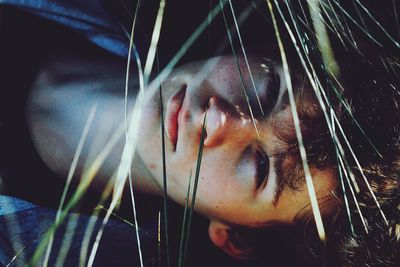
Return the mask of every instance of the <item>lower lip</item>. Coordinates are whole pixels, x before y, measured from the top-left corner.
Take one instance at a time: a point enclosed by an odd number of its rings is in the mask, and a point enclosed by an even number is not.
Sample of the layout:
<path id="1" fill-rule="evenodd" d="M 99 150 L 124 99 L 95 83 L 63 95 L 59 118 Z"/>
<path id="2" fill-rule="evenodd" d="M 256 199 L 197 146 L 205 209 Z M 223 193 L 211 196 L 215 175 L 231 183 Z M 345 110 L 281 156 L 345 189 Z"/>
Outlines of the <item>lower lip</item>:
<path id="1" fill-rule="evenodd" d="M 178 138 L 178 128 L 179 130 L 178 118 L 185 98 L 186 88 L 182 88 L 174 95 L 170 98 L 167 104 L 165 121 L 166 133 L 172 144 L 175 151 Z"/>

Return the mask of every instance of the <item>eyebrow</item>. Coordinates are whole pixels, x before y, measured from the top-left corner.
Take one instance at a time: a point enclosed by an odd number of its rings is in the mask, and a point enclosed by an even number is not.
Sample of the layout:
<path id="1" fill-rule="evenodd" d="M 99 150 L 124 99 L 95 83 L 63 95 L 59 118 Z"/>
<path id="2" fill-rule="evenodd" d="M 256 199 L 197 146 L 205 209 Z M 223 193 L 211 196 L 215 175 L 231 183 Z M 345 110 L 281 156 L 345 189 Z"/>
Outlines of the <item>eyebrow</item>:
<path id="1" fill-rule="evenodd" d="M 273 196 L 273 205 L 276 206 L 278 202 L 280 197 L 282 194 L 283 190 L 286 186 L 287 182 L 284 181 L 287 179 L 284 179 L 283 172 L 283 159 L 278 157 L 274 162 L 274 167 L 276 175 L 276 179 L 277 181 L 274 189 Z"/>
<path id="2" fill-rule="evenodd" d="M 297 164 L 289 164 L 289 165 L 285 170 L 283 164 L 283 163 L 285 159 L 286 158 L 281 156 L 286 156 L 286 154 L 281 154 L 276 156 L 276 159 L 274 163 L 274 167 L 276 175 L 276 180 L 277 180 L 273 195 L 273 205 L 276 206 L 281 196 L 284 189 L 288 186 L 295 190 L 293 186 L 293 184 L 300 180 L 302 176 L 301 177 L 302 173 L 298 171 Z"/>

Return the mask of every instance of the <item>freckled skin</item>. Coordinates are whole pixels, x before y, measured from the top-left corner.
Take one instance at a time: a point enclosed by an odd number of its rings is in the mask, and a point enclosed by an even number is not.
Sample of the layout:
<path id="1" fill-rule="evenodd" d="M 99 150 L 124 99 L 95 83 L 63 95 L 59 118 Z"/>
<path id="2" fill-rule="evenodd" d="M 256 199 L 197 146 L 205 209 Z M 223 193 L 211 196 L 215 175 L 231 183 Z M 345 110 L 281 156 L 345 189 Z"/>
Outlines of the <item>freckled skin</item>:
<path id="1" fill-rule="evenodd" d="M 227 123 L 211 125 L 218 120 L 212 119 L 206 127 L 207 136 L 205 140 L 196 201 L 196 210 L 209 217 L 244 225 L 255 225 L 271 221 L 291 222 L 296 214 L 304 207 L 310 204 L 306 186 L 294 192 L 286 188 L 276 206 L 272 202 L 276 182 L 272 172 L 265 188 L 260 192 L 254 191 L 257 168 L 253 153 L 242 161 L 241 156 L 246 148 L 263 144 L 268 152 L 276 149 L 280 142 L 273 132 L 269 115 L 257 121 L 257 127 L 261 137 L 258 139 L 243 93 L 243 87 L 233 58 L 227 56 L 209 60 L 205 62 L 197 62 L 184 66 L 173 72 L 163 85 L 164 104 L 185 85 L 186 89 L 185 101 L 182 103 L 181 118 L 178 131 L 178 138 L 175 151 L 170 139 L 166 138 L 166 153 L 168 184 L 168 190 L 170 197 L 179 203 L 184 204 L 190 172 L 195 173 L 202 123 L 208 100 L 209 110 L 215 112 L 213 116 L 226 115 Z M 150 171 L 156 183 L 162 186 L 162 170 L 161 143 L 159 136 L 161 122 L 158 116 L 146 111 L 154 108 L 150 105 L 145 106 L 142 121 L 143 126 L 137 151 L 145 164 L 156 161 L 156 167 L 152 166 Z M 318 197 L 324 197 L 330 194 L 330 190 L 334 185 L 333 175 L 328 172 L 314 171 L 314 184 Z M 249 58 L 256 85 L 264 84 L 267 77 L 263 59 Z M 285 109 L 276 115 L 278 119 L 291 123 L 291 118 Z M 243 74 L 247 88 L 252 88 L 248 74 Z M 201 82 L 196 83 L 196 77 L 204 72 L 208 73 Z M 244 61 L 240 57 L 240 64 L 244 67 Z M 262 92 L 267 89 L 257 88 Z M 242 164 L 239 172 L 238 163 Z M 216 98 L 214 102 L 209 101 Z"/>
<path id="2" fill-rule="evenodd" d="M 150 169 L 155 169 L 156 168 L 156 164 L 152 163 L 150 163 L 149 166 Z"/>

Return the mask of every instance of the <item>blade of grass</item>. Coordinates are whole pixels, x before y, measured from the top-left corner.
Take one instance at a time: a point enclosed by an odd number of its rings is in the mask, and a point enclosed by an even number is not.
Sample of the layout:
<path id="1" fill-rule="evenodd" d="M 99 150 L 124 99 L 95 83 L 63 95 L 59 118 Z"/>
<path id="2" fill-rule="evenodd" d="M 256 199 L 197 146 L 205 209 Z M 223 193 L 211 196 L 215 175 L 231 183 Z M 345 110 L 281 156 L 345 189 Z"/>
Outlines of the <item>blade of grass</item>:
<path id="1" fill-rule="evenodd" d="M 169 235 L 168 218 L 168 201 L 167 178 L 167 172 L 165 148 L 165 139 L 164 110 L 163 102 L 162 87 L 160 82 L 159 90 L 160 100 L 161 122 L 161 131 L 162 151 L 162 155 L 163 177 L 163 206 L 164 228 L 165 234 L 166 252 L 166 256 L 167 266 L 169 267 L 170 265 Z"/>
<path id="2" fill-rule="evenodd" d="M 284 21 L 285 26 L 289 34 L 298 54 L 311 84 L 323 113 L 334 144 L 339 151 L 341 156 L 345 159 L 344 150 L 340 142 L 334 129 L 335 122 L 334 124 L 333 118 L 335 115 L 333 108 L 330 104 L 326 96 L 325 91 L 320 87 L 322 87 L 316 74 L 312 63 L 307 56 L 308 66 L 296 42 L 296 40 L 287 22 L 286 21 L 280 8 L 278 2 L 274 1 L 281 16 Z M 348 165 L 347 161 L 345 161 L 349 173 L 356 191 L 356 192 L 360 192 L 358 185 L 350 168 Z M 290 15 L 294 23 L 296 31 L 300 38 L 300 31 L 296 25 L 296 20 L 291 11 L 290 7 L 289 2 L 286 2 L 287 7 Z M 327 108 L 321 96 L 324 96 L 325 101 L 329 107 L 330 117 L 328 115 Z M 305 51 L 308 49 L 304 46 L 307 44 L 302 43 L 303 49 Z M 307 69 L 309 65 L 311 70 Z M 309 73 L 312 72 L 313 74 Z"/>
<path id="3" fill-rule="evenodd" d="M 349 18 L 351 22 L 355 25 L 373 42 L 377 45 L 383 48 L 383 45 L 377 40 L 367 31 L 346 11 L 341 5 L 340 3 L 339 3 L 335 0 L 333 0 L 333 2 L 347 18 Z M 349 29 L 350 34 L 351 36 L 351 32 Z"/>
<path id="4" fill-rule="evenodd" d="M 345 203 L 346 211 L 348 218 L 351 231 L 353 235 L 355 234 L 354 229 L 354 227 L 352 221 L 351 213 L 348 200 L 345 186 L 344 181 L 342 170 L 342 168 L 338 168 L 341 187 L 342 188 L 343 198 Z M 337 157 L 338 158 L 337 160 L 339 161 L 339 151 L 336 151 Z"/>
<path id="5" fill-rule="evenodd" d="M 28 264 L 30 266 L 37 266 L 42 254 L 44 253 L 51 236 L 56 230 L 64 220 L 68 214 L 76 205 L 80 200 L 90 185 L 99 169 L 108 155 L 109 155 L 111 150 L 115 146 L 122 135 L 124 130 L 122 124 L 109 140 L 106 144 L 101 152 L 97 156 L 93 162 L 88 169 L 84 170 L 81 181 L 78 186 L 76 190 L 67 204 L 60 214 L 59 221 L 52 224 L 44 235 L 34 253 L 31 259 Z"/>
<path id="6" fill-rule="evenodd" d="M 89 258 L 87 266 L 89 267 L 93 266 L 94 261 L 100 242 L 100 240 L 104 231 L 105 227 L 105 226 L 109 220 L 112 213 L 114 209 L 118 202 L 119 197 L 121 196 L 124 188 L 124 183 L 120 183 L 117 189 L 116 195 L 112 200 L 110 205 L 103 220 L 100 228 L 96 236 L 96 238 L 89 256 Z M 117 180 L 121 173 L 126 173 L 125 167 L 123 166 L 117 170 Z M 141 252 L 141 251 L 139 247 L 138 248 L 138 253 L 140 256 Z M 143 264 L 142 257 L 139 258 L 141 264 Z M 137 233 L 138 229 L 136 229 Z"/>
<path id="7" fill-rule="evenodd" d="M 321 53 L 322 57 L 325 67 L 328 71 L 328 73 L 332 73 L 333 75 L 338 76 L 339 72 L 339 66 L 334 58 L 333 51 L 331 47 L 330 42 L 325 26 L 324 22 L 322 20 L 320 8 L 318 0 L 309 0 L 308 3 L 310 13 L 314 28 L 316 32 L 316 36 Z"/>
<path id="8" fill-rule="evenodd" d="M 134 221 L 136 237 L 137 241 L 139 255 L 141 264 L 143 264 L 143 259 L 141 249 L 141 244 L 139 234 L 139 227 L 137 217 L 135 198 L 133 188 L 133 180 L 131 168 L 129 168 L 128 173 L 128 177 L 129 187 L 131 199 Z M 140 92 L 143 98 L 144 90 L 144 82 L 143 73 L 141 69 L 141 65 L 140 58 L 135 46 L 133 48 L 138 68 L 139 76 Z M 126 141 L 128 137 L 127 124 L 125 124 L 125 131 Z"/>
<path id="9" fill-rule="evenodd" d="M 400 27 L 399 20 L 397 12 L 396 1 L 394 0 L 392 0 L 392 2 L 394 13 L 394 22 L 395 20 L 397 30 L 398 38 L 400 38 Z"/>
<path id="10" fill-rule="evenodd" d="M 12 265 L 15 261 L 20 255 L 21 254 L 22 254 L 25 249 L 25 247 L 21 249 L 12 257 L 12 259 L 10 261 L 6 266 L 7 267 L 15 266 L 13 265 Z M 22 262 L 25 262 L 23 259 Z"/>
<path id="11" fill-rule="evenodd" d="M 359 205 L 356 195 L 352 187 L 349 179 L 349 175 L 347 173 L 346 169 L 344 165 L 343 160 L 340 156 L 339 158 L 339 162 L 342 169 L 345 175 L 346 181 L 350 190 L 352 197 L 357 209 L 359 215 L 365 230 L 368 235 L 368 229 L 364 218 Z"/>
<path id="12" fill-rule="evenodd" d="M 187 51 L 199 37 L 219 13 L 221 10 L 219 5 L 215 5 L 215 7 L 211 10 L 209 14 L 196 29 L 185 42 L 170 61 L 167 65 L 161 72 L 158 76 L 158 84 L 153 82 L 154 90 L 158 90 L 160 83 L 164 82 L 171 72 L 173 68 L 177 65 L 179 61 Z M 221 0 L 224 6 L 228 0 Z"/>
<path id="13" fill-rule="evenodd" d="M 340 151 L 339 160 L 345 173 L 345 176 L 349 184 L 353 197 L 356 202 L 355 204 L 356 204 L 358 210 L 365 229 L 367 233 L 368 232 L 364 219 L 358 205 L 358 203 L 348 178 L 347 172 L 348 171 L 353 182 L 353 186 L 354 186 L 357 192 L 359 192 L 360 191 L 353 174 L 347 162 L 348 161 L 345 161 L 346 165 L 346 167 L 344 166 L 342 156 L 344 159 L 344 151 L 338 138 L 335 132 L 331 133 L 333 138 L 335 142 L 336 148 Z M 337 122 L 340 128 L 341 128 L 336 116 L 331 107 L 331 122 L 334 127 L 335 123 L 336 122 Z M 325 98 L 325 100 L 328 104 L 329 102 L 325 94 L 324 90 L 319 90 L 323 95 Z M 324 102 L 320 101 L 321 107 L 323 107 L 324 107 L 323 103 Z M 349 220 L 352 228 L 352 226 L 351 219 L 349 216 Z M 325 109 L 323 108 L 324 112 L 325 114 Z M 318 97 L 319 94 L 316 92 Z M 334 75 L 332 77 L 336 78 Z M 345 194 L 345 190 L 343 193 Z M 332 131 L 331 127 L 330 130 Z M 347 171 L 346 170 L 347 167 Z"/>
<path id="14" fill-rule="evenodd" d="M 190 207 L 188 219 L 187 226 L 184 238 L 184 248 L 182 253 L 181 266 L 185 265 L 185 261 L 187 253 L 189 241 L 190 231 L 190 229 L 192 218 L 193 213 L 195 205 L 197 190 L 200 172 L 201 163 L 202 159 L 204 145 L 204 141 L 206 136 L 206 126 L 207 110 L 206 110 L 203 122 L 202 132 L 201 132 L 199 149 L 198 154 L 196 166 L 195 178 L 194 183 L 192 195 L 191 207 Z"/>
<path id="15" fill-rule="evenodd" d="M 354 0 L 370 18 L 382 31 L 393 43 L 398 48 L 400 48 L 400 45 L 389 33 L 372 14 L 359 0 Z"/>
<path id="16" fill-rule="evenodd" d="M 153 32 L 151 40 L 151 44 L 148 53 L 145 65 L 144 72 L 144 84 L 147 85 L 149 80 L 150 75 L 152 70 L 152 66 L 153 66 L 156 53 L 159 39 L 161 30 L 162 22 L 164 15 L 165 4 L 165 0 L 161 0 Z"/>
<path id="17" fill-rule="evenodd" d="M 390 225 L 389 224 L 383 211 L 376 197 L 375 193 L 374 193 L 370 184 L 366 176 L 365 175 L 363 170 L 359 162 L 357 157 L 354 152 L 351 145 L 346 136 L 343 129 L 340 124 L 340 123 L 335 115 L 334 117 L 336 122 L 348 148 L 355 162 L 368 189 L 379 210 L 384 221 L 386 225 Z"/>
<path id="18" fill-rule="evenodd" d="M 66 228 L 66 232 L 63 237 L 62 245 L 61 246 L 58 254 L 56 258 L 56 262 L 54 266 L 57 267 L 61 267 L 65 265 L 65 260 L 69 251 L 70 250 L 73 239 L 74 234 L 77 226 L 79 215 L 77 214 L 73 214 L 69 219 Z"/>
<path id="19" fill-rule="evenodd" d="M 283 66 L 285 79 L 286 81 L 289 98 L 290 105 L 295 128 L 296 135 L 298 142 L 304 171 L 309 195 L 311 203 L 313 213 L 319 236 L 321 240 L 325 240 L 325 232 L 321 215 L 318 205 L 318 203 L 312 179 L 309 167 L 307 161 L 307 157 L 303 142 L 300 126 L 299 118 L 297 113 L 296 104 L 292 87 L 287 60 L 282 41 L 280 35 L 276 19 L 274 13 L 272 5 L 271 0 L 267 0 L 268 5 L 272 18 L 276 36 L 278 43 Z"/>
<path id="20" fill-rule="evenodd" d="M 182 227 L 180 243 L 179 249 L 178 262 L 178 266 L 182 266 L 183 262 L 183 258 L 185 238 L 185 234 L 187 230 L 187 214 L 189 206 L 189 200 L 191 188 L 192 172 L 192 170 L 190 173 L 188 186 L 185 204 L 184 211 Z"/>
<path id="21" fill-rule="evenodd" d="M 129 175 L 132 167 L 132 163 L 135 155 L 136 148 L 139 128 L 140 119 L 142 114 L 143 98 L 143 93 L 139 93 L 134 106 L 129 126 L 127 133 L 129 135 L 122 152 L 121 159 L 119 165 L 117 169 L 116 178 L 115 192 L 108 211 L 103 219 L 102 226 L 96 238 L 96 241 L 91 252 L 88 265 L 90 266 L 94 263 L 94 258 L 96 254 L 100 239 L 102 235 L 105 224 L 107 223 L 112 212 L 117 205 L 122 195 L 126 179 Z M 139 253 L 141 256 L 140 239 L 136 239 L 138 240 L 138 247 Z M 141 267 L 143 264 L 142 257 L 140 256 Z M 136 229 L 137 236 L 138 238 L 138 229 Z M 132 204 L 135 205 L 134 201 Z"/>
<path id="22" fill-rule="evenodd" d="M 248 95 L 246 91 L 246 86 L 244 82 L 243 74 L 241 70 L 238 58 L 237 58 L 235 49 L 233 44 L 233 40 L 228 25 L 225 13 L 224 13 L 222 0 L 219 1 L 221 9 L 221 12 L 223 16 L 224 22 L 227 32 L 228 39 L 231 46 L 232 52 L 240 77 L 242 87 L 247 104 L 249 108 L 250 113 L 251 117 L 258 139 L 260 139 L 259 131 L 258 130 L 254 116 L 253 110 L 250 104 L 250 101 Z"/>
<path id="23" fill-rule="evenodd" d="M 264 112 L 263 108 L 260 101 L 259 97 L 254 80 L 249 63 L 247 58 L 247 54 L 245 50 L 244 44 L 242 39 L 238 23 L 237 21 L 235 12 L 231 0 L 228 0 L 229 5 L 232 15 L 237 34 L 240 44 L 243 56 L 246 64 L 247 70 L 249 74 L 252 86 L 257 99 L 258 104 L 263 116 L 265 115 Z M 229 29 L 226 26 L 227 30 Z M 225 25 L 227 25 L 226 22 Z"/>
<path id="24" fill-rule="evenodd" d="M 159 267 L 163 266 L 162 265 L 161 250 L 161 212 L 159 212 L 158 215 L 157 239 L 157 245 L 158 259 L 158 263 Z"/>
<path id="25" fill-rule="evenodd" d="M 336 134 L 332 131 L 331 126 L 332 125 L 329 121 L 329 118 L 326 107 L 322 99 L 321 98 L 321 94 L 326 102 L 330 107 L 330 104 L 324 90 L 321 89 L 322 87 L 312 63 L 307 56 L 307 63 L 299 49 L 298 45 L 293 33 L 290 28 L 284 17 L 282 10 L 281 10 L 277 1 L 274 2 L 281 16 L 284 21 L 284 24 L 295 47 L 304 68 L 321 107 L 324 113 L 327 124 L 332 136 L 337 140 Z M 382 157 L 381 154 L 362 128 L 361 126 L 352 114 L 351 109 L 348 103 L 346 103 L 342 97 L 342 94 L 334 87 L 332 87 L 337 96 L 341 103 L 345 108 L 345 110 L 350 116 L 357 126 L 358 128 L 371 146 L 380 157 Z M 296 18 L 293 14 L 289 4 L 286 0 L 286 4 L 288 8 L 291 19 L 295 22 Z M 297 34 L 300 39 L 302 37 L 301 32 L 298 28 L 296 23 L 294 23 L 295 29 Z M 303 52 L 308 50 L 304 43 L 302 41 Z M 332 78 L 340 85 L 340 84 L 335 75 L 331 75 Z M 309 67 L 312 71 L 310 73 Z"/>
<path id="26" fill-rule="evenodd" d="M 79 264 L 80 267 L 83 267 L 87 265 L 87 257 L 89 249 L 90 241 L 91 240 L 94 233 L 95 227 L 95 225 L 100 218 L 98 216 L 100 212 L 100 209 L 94 209 L 93 213 L 91 215 L 87 225 L 83 236 L 83 240 L 80 251 Z M 113 191 L 114 187 L 115 179 L 115 173 L 112 178 L 108 181 L 106 186 L 102 192 L 98 203 L 97 206 L 103 206 L 106 201 L 110 196 Z"/>
<path id="27" fill-rule="evenodd" d="M 128 126 L 128 95 L 130 72 L 131 56 L 133 52 L 134 54 L 138 70 L 139 86 L 139 93 L 141 98 L 143 98 L 144 88 L 144 83 L 143 70 L 142 72 L 140 57 L 134 44 L 134 35 L 136 27 L 136 22 L 140 8 L 141 0 L 139 0 L 137 3 L 134 16 L 132 23 L 131 33 L 129 37 L 130 41 L 127 62 L 126 72 L 125 87 L 124 110 L 125 141 L 126 145 L 129 143 Z M 139 260 L 142 267 L 143 265 L 143 258 L 141 250 L 141 245 L 139 233 L 139 228 L 137 219 L 135 199 L 133 189 L 131 168 L 128 168 L 128 174 L 129 186 L 131 199 L 133 212 L 135 227 L 135 231 L 138 248 Z M 114 187 L 114 192 L 116 192 L 116 187 Z M 121 183 L 125 183 L 125 181 L 121 181 Z M 115 194 L 114 197 L 118 197 Z M 125 179 L 126 177 L 122 178 Z"/>
<path id="28" fill-rule="evenodd" d="M 67 192 L 68 192 L 72 179 L 75 173 L 76 168 L 85 142 L 95 114 L 97 109 L 97 105 L 94 105 L 90 111 L 86 122 L 81 136 L 71 164 L 67 177 L 66 182 L 57 211 L 55 219 L 57 223 L 60 219 L 61 212 L 63 208 Z M 54 239 L 54 235 L 51 235 L 48 243 L 46 252 L 43 263 L 44 267 L 48 265 L 48 261 L 51 253 L 51 250 Z"/>

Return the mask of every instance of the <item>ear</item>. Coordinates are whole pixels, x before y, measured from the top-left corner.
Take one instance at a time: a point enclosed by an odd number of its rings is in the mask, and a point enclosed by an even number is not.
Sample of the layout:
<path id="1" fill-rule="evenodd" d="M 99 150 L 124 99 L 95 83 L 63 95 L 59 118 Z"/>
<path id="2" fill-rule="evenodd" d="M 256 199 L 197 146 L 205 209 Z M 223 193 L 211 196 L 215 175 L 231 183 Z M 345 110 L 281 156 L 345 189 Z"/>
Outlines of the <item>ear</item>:
<path id="1" fill-rule="evenodd" d="M 245 260 L 254 259 L 255 257 L 255 251 L 251 244 L 246 239 L 241 232 L 226 224 L 216 220 L 211 220 L 209 227 L 209 236 L 212 242 L 226 253 L 231 256 L 237 259 Z"/>

